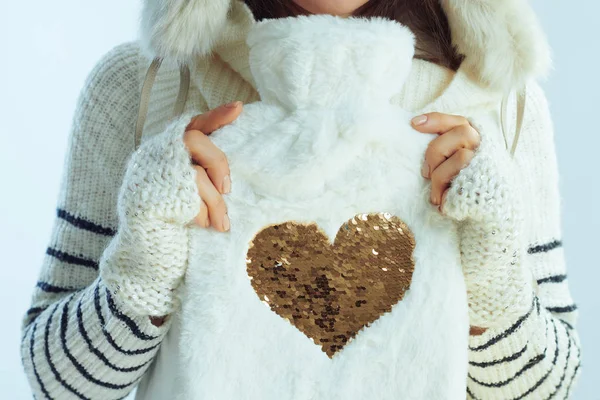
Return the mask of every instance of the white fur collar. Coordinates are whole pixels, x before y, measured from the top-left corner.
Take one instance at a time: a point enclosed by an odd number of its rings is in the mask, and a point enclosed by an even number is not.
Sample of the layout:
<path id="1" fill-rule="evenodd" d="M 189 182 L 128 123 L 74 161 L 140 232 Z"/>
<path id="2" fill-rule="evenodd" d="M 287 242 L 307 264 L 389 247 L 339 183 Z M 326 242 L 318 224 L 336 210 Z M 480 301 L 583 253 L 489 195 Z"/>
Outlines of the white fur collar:
<path id="1" fill-rule="evenodd" d="M 271 129 L 249 132 L 241 136 L 247 138 L 258 133 L 262 140 L 250 140 L 241 147 L 231 147 L 231 133 L 225 128 L 211 136 L 216 145 L 237 157 L 231 160 L 232 168 L 239 163 L 245 166 L 240 170 L 244 180 L 251 182 L 255 188 L 269 192 L 275 187 L 279 197 L 292 200 L 311 196 L 323 189 L 317 182 L 331 180 L 355 160 L 354 149 L 366 149 L 373 140 L 380 140 L 382 131 L 397 134 L 379 121 L 389 121 L 389 114 L 396 116 L 398 125 L 405 124 L 408 118 L 404 110 L 391 103 L 392 97 L 401 91 L 412 67 L 415 37 L 409 29 L 395 21 L 381 18 L 371 19 L 346 19 L 329 15 L 313 15 L 260 21 L 248 34 L 249 63 L 262 103 L 289 114 L 294 123 L 288 122 Z M 242 119 L 231 124 L 231 129 L 236 130 L 242 125 L 252 123 Z"/>
<path id="2" fill-rule="evenodd" d="M 346 19 L 329 15 L 311 15 L 261 21 L 254 26 L 246 38 L 249 48 L 249 64 L 261 99 L 268 103 L 281 105 L 289 110 L 314 106 L 336 108 L 348 102 L 355 104 L 360 102 L 389 104 L 391 98 L 400 91 L 410 70 L 414 53 L 415 37 L 409 29 L 397 22 L 381 18 L 371 20 L 355 18 Z"/>
<path id="3" fill-rule="evenodd" d="M 449 20 L 455 46 L 466 56 L 464 68 L 473 78 L 484 86 L 496 89 L 506 90 L 521 86 L 529 79 L 546 76 L 551 65 L 550 51 L 544 34 L 533 11 L 526 0 L 440 0 Z M 239 13 L 234 20 L 229 12 L 231 7 L 248 8 L 241 0 L 144 0 L 140 31 L 140 41 L 147 56 L 152 57 L 158 56 L 171 58 L 180 63 L 195 63 L 196 57 L 209 53 L 218 42 L 232 40 L 223 36 L 240 30 L 232 29 L 232 24 L 240 24 Z M 252 19 L 251 12 L 247 9 L 246 17 Z"/>

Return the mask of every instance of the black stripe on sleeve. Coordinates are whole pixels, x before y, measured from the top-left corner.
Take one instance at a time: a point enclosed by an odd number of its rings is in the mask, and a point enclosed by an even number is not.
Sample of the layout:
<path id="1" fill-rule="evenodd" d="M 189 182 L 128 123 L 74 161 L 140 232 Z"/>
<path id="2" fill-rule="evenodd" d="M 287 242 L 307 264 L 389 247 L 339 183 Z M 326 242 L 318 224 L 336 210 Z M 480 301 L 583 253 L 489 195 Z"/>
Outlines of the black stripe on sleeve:
<path id="1" fill-rule="evenodd" d="M 123 354 L 128 355 L 138 355 L 147 353 L 157 348 L 160 344 L 160 342 L 153 346 L 147 348 L 135 350 L 127 350 L 122 348 L 115 342 L 110 333 L 106 330 L 105 325 L 105 320 L 102 313 L 100 302 L 99 288 L 97 284 L 94 293 L 94 301 L 96 313 L 100 322 L 102 331 L 105 337 L 114 349 Z"/>
<path id="2" fill-rule="evenodd" d="M 94 346 L 85 328 L 83 321 L 83 315 L 81 307 L 82 304 L 80 299 L 77 306 L 76 315 L 77 313 L 78 328 L 80 333 L 87 345 L 89 350 L 94 354 L 106 365 L 110 368 L 116 371 L 125 373 L 134 372 L 139 370 L 148 364 L 151 360 L 148 361 L 140 365 L 128 368 L 122 368 L 115 365 L 110 362 L 107 357 Z"/>
<path id="3" fill-rule="evenodd" d="M 38 281 L 36 286 L 40 289 L 45 292 L 52 293 L 67 293 L 72 292 L 77 290 L 79 289 L 74 288 L 58 287 L 42 281 Z"/>
<path id="4" fill-rule="evenodd" d="M 497 388 L 505 386 L 520 376 L 525 372 L 541 362 L 545 357 L 545 352 L 534 357 L 528 361 L 526 365 L 513 376 L 509 378 L 504 381 L 496 382 L 483 382 L 476 379 L 469 374 L 469 379 L 478 384 L 485 387 L 493 387 Z"/>
<path id="5" fill-rule="evenodd" d="M 563 320 L 559 318 L 559 321 L 566 327 L 570 330 L 574 330 L 574 328 L 571 324 L 566 321 Z"/>
<path id="6" fill-rule="evenodd" d="M 44 337 L 45 353 L 48 364 L 56 379 L 63 387 L 75 395 L 79 398 L 83 400 L 91 400 L 86 397 L 80 393 L 76 389 L 71 386 L 61 377 L 56 368 L 51 358 L 49 347 L 49 333 L 51 324 L 55 313 L 58 308 L 59 304 L 56 304 L 49 317 L 46 324 Z"/>
<path id="7" fill-rule="evenodd" d="M 47 307 L 33 307 L 29 309 L 28 309 L 26 313 L 26 326 L 29 326 L 41 313 L 47 309 Z M 23 340 L 26 335 L 27 334 L 25 334 L 22 339 Z"/>
<path id="8" fill-rule="evenodd" d="M 33 318 L 37 317 L 40 314 L 48 308 L 46 307 L 33 307 L 29 309 L 28 309 L 26 313 L 27 316 Z"/>
<path id="9" fill-rule="evenodd" d="M 552 250 L 562 246 L 562 241 L 560 240 L 553 240 L 551 242 L 539 245 L 536 245 L 529 248 L 527 252 L 530 254 L 542 253 L 551 251 Z"/>
<path id="10" fill-rule="evenodd" d="M 522 356 L 526 351 L 528 347 L 527 343 L 522 349 L 510 356 L 505 357 L 501 359 L 487 362 L 477 362 L 469 361 L 469 364 L 476 367 L 485 368 L 512 361 L 516 360 Z"/>
<path id="11" fill-rule="evenodd" d="M 576 345 L 578 351 L 577 358 L 578 362 L 572 374 L 568 385 L 566 391 L 566 398 L 570 398 L 570 393 L 572 385 L 575 381 L 576 376 L 579 369 L 581 365 L 581 361 L 580 359 L 581 355 L 581 351 L 579 347 L 579 346 Z"/>
<path id="12" fill-rule="evenodd" d="M 545 375 L 532 387 L 527 391 L 521 395 L 512 399 L 513 400 L 521 400 L 525 398 L 543 384 L 544 381 L 546 380 L 553 370 L 557 360 L 559 351 L 558 346 L 557 329 L 553 318 L 551 318 L 552 323 L 554 327 L 555 341 L 555 351 L 553 360 L 552 365 Z M 481 400 L 475 396 L 467 386 L 467 392 L 470 397 L 474 400 Z"/>
<path id="13" fill-rule="evenodd" d="M 482 382 L 476 379 L 469 373 L 468 376 L 469 379 L 478 384 L 485 387 L 494 387 L 496 388 L 505 386 L 542 361 L 546 357 L 547 345 L 542 353 L 533 357 L 514 375 L 512 377 L 500 382 L 491 382 L 493 383 Z M 556 325 L 554 325 L 555 339 L 556 344 L 558 345 L 558 340 L 556 336 Z M 546 322 L 545 336 L 547 339 L 548 331 L 548 326 Z"/>
<path id="14" fill-rule="evenodd" d="M 542 377 L 540 379 L 536 384 L 527 391 L 520 396 L 513 400 L 520 400 L 525 398 L 528 396 L 539 387 L 543 384 L 543 383 L 553 371 L 558 357 L 559 351 L 558 341 L 557 334 L 557 330 L 554 318 L 550 318 L 554 327 L 555 339 L 555 351 L 553 360 L 551 365 L 547 373 Z"/>
<path id="15" fill-rule="evenodd" d="M 498 335 L 492 338 L 487 342 L 479 346 L 473 347 L 469 347 L 470 351 L 475 351 L 477 352 L 482 351 L 497 343 L 503 339 L 509 336 L 519 329 L 522 325 L 530 316 L 537 302 L 537 297 L 534 297 L 534 300 L 530 309 L 525 315 L 520 318 L 509 328 L 505 331 Z"/>
<path id="16" fill-rule="evenodd" d="M 66 263 L 71 264 L 82 266 L 94 269 L 94 270 L 98 270 L 98 263 L 93 260 L 84 258 L 80 256 L 76 256 L 71 254 L 66 253 L 51 247 L 48 247 L 45 253 L 61 261 Z"/>
<path id="17" fill-rule="evenodd" d="M 467 393 L 472 400 L 479 400 L 479 399 L 475 397 L 473 393 L 472 393 L 468 387 L 467 388 Z"/>
<path id="18" fill-rule="evenodd" d="M 47 307 L 33 307 L 28 310 L 27 311 L 27 315 L 38 314 L 44 311 Z"/>
<path id="19" fill-rule="evenodd" d="M 116 234 L 116 230 L 112 228 L 102 226 L 69 213 L 65 210 L 57 207 L 57 216 L 62 219 L 68 222 L 72 225 L 78 228 L 95 233 L 106 236 L 113 236 Z"/>
<path id="20" fill-rule="evenodd" d="M 77 371 L 87 380 L 97 385 L 108 389 L 117 390 L 125 389 L 135 384 L 137 381 L 130 382 L 126 384 L 120 384 L 122 385 L 102 381 L 92 376 L 78 360 L 73 356 L 68 347 L 66 342 L 66 338 L 68 326 L 68 314 L 69 308 L 72 298 L 64 303 L 61 317 L 60 336 L 60 340 L 62 348 L 65 354 Z"/>
<path id="21" fill-rule="evenodd" d="M 125 323 L 136 337 L 142 340 L 147 341 L 151 341 L 160 337 L 147 335 L 141 331 L 141 330 L 133 320 L 126 315 L 121 312 L 116 306 L 112 297 L 108 289 L 105 289 L 106 297 L 109 308 L 113 314 L 119 319 Z"/>
<path id="22" fill-rule="evenodd" d="M 557 307 L 546 307 L 548 311 L 556 313 L 566 313 L 575 311 L 578 308 L 576 304 L 570 304 L 572 305 Z"/>
<path id="23" fill-rule="evenodd" d="M 555 389 L 545 400 L 549 400 L 552 399 L 561 388 L 563 384 L 566 377 L 567 370 L 570 364 L 569 365 L 569 360 L 571 352 L 571 340 L 572 339 L 568 338 L 568 342 L 569 342 L 568 346 L 567 351 L 563 373 L 559 382 Z"/>
<path id="24" fill-rule="evenodd" d="M 550 283 L 560 283 L 566 280 L 567 276 L 563 274 L 559 275 L 557 275 L 551 276 L 537 280 L 538 285 L 539 284 Z"/>
<path id="25" fill-rule="evenodd" d="M 37 327 L 37 321 L 33 326 L 31 334 L 29 350 L 30 350 L 30 356 L 32 364 L 34 374 L 39 385 L 43 393 L 50 400 L 54 399 L 50 395 L 45 387 L 37 370 L 34 357 L 34 340 L 35 334 Z"/>

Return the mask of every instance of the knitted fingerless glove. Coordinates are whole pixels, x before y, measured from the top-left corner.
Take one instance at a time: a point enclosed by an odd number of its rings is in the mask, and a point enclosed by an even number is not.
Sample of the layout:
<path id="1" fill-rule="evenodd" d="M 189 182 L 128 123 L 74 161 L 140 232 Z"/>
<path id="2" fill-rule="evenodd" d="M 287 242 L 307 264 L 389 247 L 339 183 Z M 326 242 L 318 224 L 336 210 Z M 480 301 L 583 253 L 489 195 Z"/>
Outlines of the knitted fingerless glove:
<path id="1" fill-rule="evenodd" d="M 522 261 L 525 249 L 519 239 L 519 231 L 522 221 L 522 209 L 516 181 L 517 173 L 513 162 L 507 150 L 493 143 L 490 137 L 481 133 L 481 141 L 471 162 L 459 172 L 452 182 L 442 206 L 443 214 L 460 222 L 459 226 L 461 259 L 468 293 L 469 309 L 471 325 L 484 328 L 498 326 L 517 319 L 526 313 L 531 306 L 533 299 L 532 276 L 522 265 Z M 472 120 L 471 125 L 480 132 L 487 133 Z"/>
<path id="2" fill-rule="evenodd" d="M 195 218 L 200 209 L 201 202 L 195 182 L 196 172 L 191 163 L 190 155 L 183 141 L 184 129 L 196 113 L 187 112 L 170 123 L 164 132 L 147 140 L 130 157 L 118 197 L 119 230 L 103 254 L 100 263 L 100 275 L 120 306 L 137 315 L 162 316 L 172 313 L 178 305 L 174 291 L 178 288 L 187 267 L 189 244 L 189 229 L 186 225 Z"/>

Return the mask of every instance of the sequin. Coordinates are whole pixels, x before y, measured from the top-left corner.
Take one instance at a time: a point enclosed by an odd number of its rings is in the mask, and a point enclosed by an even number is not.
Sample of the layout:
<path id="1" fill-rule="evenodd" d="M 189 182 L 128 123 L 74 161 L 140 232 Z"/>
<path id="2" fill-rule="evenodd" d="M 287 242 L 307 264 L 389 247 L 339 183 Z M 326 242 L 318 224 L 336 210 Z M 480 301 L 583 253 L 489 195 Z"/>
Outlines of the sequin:
<path id="1" fill-rule="evenodd" d="M 402 220 L 388 213 L 358 214 L 340 227 L 332 245 L 327 236 L 315 223 L 307 224 L 291 221 L 266 227 L 257 234 L 250 243 L 246 259 L 246 265 L 251 284 L 261 301 L 269 305 L 270 309 L 289 322 L 315 342 L 331 358 L 358 334 L 361 329 L 367 327 L 385 313 L 403 298 L 410 285 L 414 268 L 413 254 L 415 242 L 412 232 Z"/>

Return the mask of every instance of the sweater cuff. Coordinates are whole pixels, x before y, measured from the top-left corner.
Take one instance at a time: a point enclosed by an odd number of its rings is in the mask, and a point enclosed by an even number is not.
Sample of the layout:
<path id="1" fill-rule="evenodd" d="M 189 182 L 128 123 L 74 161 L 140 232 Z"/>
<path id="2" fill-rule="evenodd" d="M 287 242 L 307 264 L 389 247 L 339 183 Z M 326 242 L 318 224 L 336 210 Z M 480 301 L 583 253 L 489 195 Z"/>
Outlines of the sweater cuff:
<path id="1" fill-rule="evenodd" d="M 175 292 L 181 283 L 187 267 L 189 246 L 189 229 L 186 225 L 194 219 L 200 209 L 201 200 L 196 187 L 196 171 L 192 165 L 190 154 L 183 140 L 185 129 L 196 112 L 186 112 L 170 123 L 163 133 L 149 139 L 141 145 L 131 158 L 119 194 L 118 206 L 120 227 L 116 235 L 104 252 L 100 261 L 100 275 L 117 303 L 131 314 L 141 316 L 163 316 L 173 313 L 179 306 L 179 300 Z"/>
<path id="2" fill-rule="evenodd" d="M 453 179 L 447 193 L 442 209 L 443 214 L 458 221 L 470 220 L 475 222 L 492 223 L 502 223 L 508 219 L 516 223 L 521 216 L 522 208 L 519 202 L 520 196 L 518 191 L 519 187 L 516 180 L 517 173 L 515 164 L 507 149 L 500 147 L 491 135 L 502 135 L 491 128 L 486 127 L 474 120 L 469 120 L 471 124 L 480 134 L 480 145 L 475 149 L 473 158 Z"/>
<path id="3" fill-rule="evenodd" d="M 510 320 L 506 321 L 502 324 L 488 328 L 480 335 L 471 335 L 469 342 L 469 349 L 472 354 L 472 358 L 477 361 L 481 361 L 492 352 L 496 355 L 507 357 L 521 349 L 526 345 L 531 346 L 535 349 L 542 350 L 544 345 L 544 338 L 538 334 L 543 331 L 546 323 L 546 318 L 540 305 L 537 296 L 533 296 L 532 300 L 526 312 Z"/>
<path id="4" fill-rule="evenodd" d="M 119 190 L 118 207 L 119 223 L 124 224 L 134 224 L 138 221 L 157 220 L 180 225 L 187 224 L 193 220 L 199 211 L 201 203 L 196 184 L 196 171 L 192 164 L 191 155 L 184 142 L 185 129 L 197 112 L 188 111 L 169 123 L 163 132 L 144 141 L 129 159 L 121 188 Z"/>
<path id="5" fill-rule="evenodd" d="M 151 226 L 135 230 L 125 227 L 121 228 L 105 250 L 100 261 L 100 274 L 106 286 L 117 303 L 129 314 L 134 315 L 159 317 L 170 314 L 179 308 L 179 298 L 177 292 L 187 268 L 189 253 L 189 235 L 188 228 L 176 226 L 163 222 L 155 221 Z"/>
<path id="6" fill-rule="evenodd" d="M 169 330 L 172 322 L 171 315 L 167 315 L 162 325 L 158 326 L 154 325 L 151 320 L 151 316 L 147 315 L 142 315 L 132 312 L 127 303 L 122 301 L 122 297 L 110 292 L 105 283 L 100 278 L 100 290 L 106 291 L 105 295 L 107 305 L 111 312 L 110 314 L 116 317 L 116 321 L 126 322 L 125 324 L 121 323 L 121 329 L 125 329 L 122 336 L 119 328 L 113 327 L 113 333 L 115 337 L 122 337 L 125 333 L 134 331 L 140 336 L 148 338 L 151 337 L 160 341 Z"/>
<path id="7" fill-rule="evenodd" d="M 499 147 L 494 140 L 499 133 L 473 122 L 473 126 L 480 132 L 481 140 L 473 158 L 469 164 L 461 170 L 451 183 L 442 210 L 445 215 L 459 222 L 461 258 L 468 294 L 471 325 L 486 328 L 503 325 L 521 315 L 531 305 L 532 297 L 531 274 L 523 264 L 525 252 L 520 236 L 520 230 L 522 226 L 522 210 L 518 185 L 514 163 L 506 149 Z"/>

